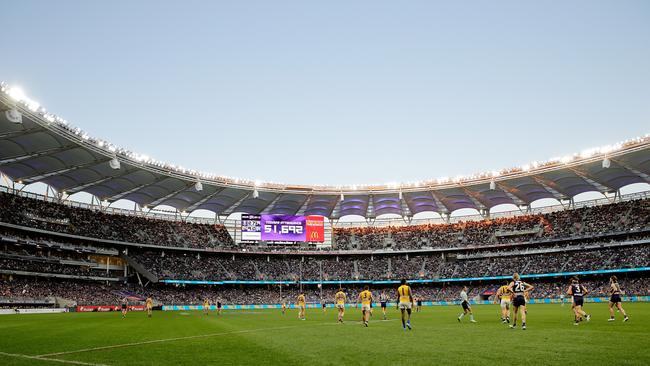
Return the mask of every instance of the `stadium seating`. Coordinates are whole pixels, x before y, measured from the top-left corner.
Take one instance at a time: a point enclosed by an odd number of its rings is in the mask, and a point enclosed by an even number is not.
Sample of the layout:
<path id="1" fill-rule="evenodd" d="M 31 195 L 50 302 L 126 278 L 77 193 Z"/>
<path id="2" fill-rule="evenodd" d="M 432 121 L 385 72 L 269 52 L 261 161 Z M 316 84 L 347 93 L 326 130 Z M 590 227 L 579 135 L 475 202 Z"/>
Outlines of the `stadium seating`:
<path id="1" fill-rule="evenodd" d="M 240 255 L 189 255 L 185 253 L 173 253 L 165 252 L 164 256 L 159 253 L 149 251 L 131 255 L 134 259 L 161 278 L 192 280 L 324 280 L 368 280 L 375 279 L 462 278 L 510 275 L 515 272 L 533 274 L 602 269 L 632 268 L 650 266 L 650 245 L 638 245 L 628 247 L 618 248 L 546 253 L 542 249 L 540 254 L 518 255 L 501 255 L 497 252 L 491 252 L 489 258 L 443 261 L 440 254 L 430 254 L 378 256 L 371 258 L 367 256 L 344 257 L 340 256 L 317 257 L 311 256 L 284 257 Z"/>
<path id="2" fill-rule="evenodd" d="M 434 225 L 334 228 L 333 245 L 337 252 L 265 252 L 252 246 L 237 247 L 223 225 L 209 225 L 117 215 L 4 193 L 0 193 L 0 246 L 1 295 L 6 297 L 29 296 L 33 298 L 53 296 L 67 298 L 80 304 L 115 304 L 124 291 L 153 295 L 159 301 L 170 304 L 198 303 L 204 297 L 221 296 L 230 303 L 271 303 L 280 301 L 279 288 L 275 286 L 216 287 L 167 285 L 160 283 L 141 287 L 136 271 L 148 279 L 206 280 L 237 280 L 330 281 L 407 279 L 437 279 L 435 284 L 416 286 L 419 296 L 432 300 L 456 299 L 460 285 L 451 285 L 443 279 L 508 276 L 515 272 L 535 274 L 592 270 L 615 270 L 650 266 L 650 200 L 630 201 L 543 214 Z M 535 291 L 535 297 L 557 297 L 567 281 L 563 278 L 539 282 Z M 647 277 L 623 279 L 629 294 L 648 294 Z M 331 298 L 336 284 L 321 288 L 307 287 L 310 299 Z M 495 281 L 472 282 L 474 294 L 488 293 L 496 286 Z M 604 278 L 592 279 L 587 286 L 595 289 L 594 294 L 603 292 Z M 294 298 L 297 287 L 283 288 L 283 296 Z M 102 281 L 80 281 L 92 276 Z M 79 235 L 75 237 L 61 236 L 56 233 Z M 90 241 L 85 237 L 101 239 Z M 72 278 L 46 278 L 53 276 Z"/>
<path id="3" fill-rule="evenodd" d="M 133 293 L 142 296 L 151 296 L 159 302 L 170 305 L 201 304 L 206 297 L 213 302 L 219 299 L 226 304 L 276 304 L 281 302 L 283 298 L 290 302 L 294 302 L 299 290 L 296 286 L 283 288 L 281 294 L 279 286 L 249 286 L 245 287 L 215 286 L 187 286 L 159 285 L 143 288 L 138 285 L 117 283 L 110 284 L 98 282 L 46 279 L 18 278 L 11 281 L 4 282 L 0 288 L 0 298 L 21 298 L 42 299 L 55 297 L 68 299 L 80 305 L 114 305 L 119 303 L 124 293 Z M 448 301 L 457 300 L 462 285 L 432 286 L 423 286 L 413 285 L 414 296 L 426 301 Z M 532 296 L 539 298 L 559 298 L 561 293 L 565 293 L 568 286 L 568 281 L 555 280 L 544 282 L 534 282 L 535 288 Z M 628 295 L 648 295 L 650 291 L 650 278 L 631 278 L 618 281 Z M 590 296 L 607 296 L 607 278 L 582 282 L 590 290 Z M 494 292 L 499 284 L 480 283 L 469 285 L 471 297 Z M 321 300 L 321 290 L 316 285 L 303 288 L 309 302 L 316 303 Z M 338 286 L 322 287 L 322 299 L 331 303 Z M 383 290 L 393 299 L 394 295 L 394 287 L 375 286 L 372 290 L 377 294 Z M 353 298 L 361 291 L 361 286 L 344 286 L 347 293 Z"/>
<path id="4" fill-rule="evenodd" d="M 608 233 L 644 230 L 650 228 L 650 203 L 646 200 L 632 201 L 561 211 L 540 215 L 522 216 L 445 224 L 403 226 L 334 228 L 334 246 L 338 249 L 382 249 L 405 250 L 427 248 L 445 248 L 490 245 L 538 241 L 553 239 L 600 235 Z"/>
<path id="5" fill-rule="evenodd" d="M 637 200 L 562 211 L 545 214 L 470 221 L 449 224 L 373 227 L 333 228 L 333 248 L 341 250 L 407 250 L 427 248 L 453 248 L 543 241 L 564 238 L 586 237 L 611 233 L 650 230 L 650 202 L 646 200 Z M 144 217 L 107 214 L 100 211 L 72 207 L 60 204 L 0 192 L 0 204 L 4 208 L 0 213 L 0 222 L 51 231 L 125 242 L 163 246 L 210 249 L 233 248 L 234 242 L 224 226 L 217 224 L 211 225 L 152 219 Z"/>
<path id="6" fill-rule="evenodd" d="M 65 205 L 0 192 L 0 206 L 4 208 L 0 212 L 0 222 L 51 231 L 116 241 L 166 246 L 205 248 L 210 248 L 233 245 L 232 239 L 223 225 L 214 225 L 187 223 L 178 221 L 157 220 L 139 216 L 131 216 L 107 214 L 100 211 L 81 208 L 75 208 Z"/>

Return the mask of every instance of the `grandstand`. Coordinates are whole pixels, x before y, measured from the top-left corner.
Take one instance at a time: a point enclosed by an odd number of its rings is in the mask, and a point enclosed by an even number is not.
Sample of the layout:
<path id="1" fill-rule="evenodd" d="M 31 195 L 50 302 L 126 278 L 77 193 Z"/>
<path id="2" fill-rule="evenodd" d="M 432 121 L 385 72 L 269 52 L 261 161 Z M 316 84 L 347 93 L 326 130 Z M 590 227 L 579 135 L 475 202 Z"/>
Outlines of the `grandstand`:
<path id="1" fill-rule="evenodd" d="M 492 294 L 498 281 L 517 271 L 545 284 L 535 295 L 546 299 L 558 298 L 566 277 L 580 274 L 595 282 L 612 273 L 624 275 L 632 295 L 648 296 L 648 271 L 650 267 L 650 202 L 647 191 L 623 195 L 620 189 L 633 184 L 650 182 L 650 137 L 638 138 L 562 158 L 473 176 L 405 184 L 338 187 L 268 183 L 239 180 L 188 170 L 122 149 L 102 139 L 96 139 L 45 110 L 36 103 L 3 82 L 0 95 L 0 107 L 21 118 L 18 124 L 5 113 L 0 118 L 0 170 L 4 184 L 1 194 L 0 232 L 2 240 L 0 271 L 5 278 L 2 300 L 6 307 L 26 299 L 39 306 L 76 305 L 117 305 L 120 293 L 155 294 L 157 303 L 172 305 L 199 305 L 205 291 L 217 291 L 232 304 L 278 304 L 282 298 L 300 289 L 310 289 L 309 302 L 321 302 L 339 284 L 391 286 L 403 277 L 420 286 L 421 296 L 432 302 L 450 300 L 460 284 L 469 282 L 481 288 L 480 294 Z M 327 218 L 322 244 L 244 240 L 238 213 L 253 215 L 315 215 Z M 584 192 L 600 192 L 605 198 L 577 203 L 573 197 Z M 134 202 L 134 210 L 111 208 L 112 202 L 125 199 Z M 70 200 L 70 196 L 83 191 L 93 196 L 90 204 Z M 47 185 L 46 196 L 30 192 L 24 188 L 36 183 Z M 554 198 L 558 205 L 533 208 L 535 200 Z M 518 211 L 492 212 L 496 205 L 515 204 Z M 471 207 L 479 216 L 456 216 L 453 212 Z M 212 210 L 214 218 L 192 216 L 193 210 Z M 415 215 L 426 212 L 437 213 L 439 219 L 415 219 Z M 233 296 L 235 286 L 246 285 L 247 296 Z M 365 221 L 344 221 L 350 214 L 364 217 Z M 175 213 L 157 210 L 161 205 L 176 208 Z M 88 299 L 88 291 L 105 294 Z"/>
<path id="2" fill-rule="evenodd" d="M 527 365 L 650 365 L 650 110 L 650 2 L 458 2 L 428 1 L 278 2 L 34 1 L 3 2 L 0 90 L 0 366 L 65 365 L 87 366 L 270 365 Z"/>
<path id="3" fill-rule="evenodd" d="M 356 295 L 365 286 L 392 294 L 400 279 L 407 279 L 424 306 L 458 304 L 458 295 L 465 286 L 470 286 L 473 305 L 493 303 L 498 287 L 515 272 L 536 285 L 530 303 L 563 303 L 569 277 L 579 276 L 590 291 L 586 301 L 599 303 L 609 299 L 608 277 L 615 274 L 625 292 L 624 301 L 648 301 L 650 285 L 650 191 L 642 189 L 624 195 L 621 190 L 632 185 L 646 187 L 650 180 L 650 136 L 644 137 L 550 161 L 473 176 L 389 186 L 378 185 L 341 187 L 290 185 L 239 180 L 187 170 L 127 151 L 88 134 L 51 114 L 3 83 L 0 95 L 0 108 L 13 112 L 0 115 L 0 310 L 0 314 L 71 311 L 83 313 L 118 311 L 125 298 L 130 310 L 144 310 L 145 299 L 151 296 L 156 310 L 198 310 L 203 302 L 222 303 L 227 310 L 277 308 L 305 293 L 309 308 L 334 306 L 332 301 L 339 286 Z M 268 240 L 250 239 L 265 218 L 301 219 L 321 229 L 299 241 L 281 236 Z M 577 201 L 573 198 L 585 192 L 599 192 L 603 198 Z M 133 209 L 111 207 L 116 201 L 131 200 Z M 91 195 L 90 203 L 73 199 L 79 191 Z M 211 210 L 213 217 L 192 215 L 197 210 Z M 30 190 L 35 184 L 45 184 L 45 194 Z M 494 210 L 505 204 L 516 205 L 515 211 Z M 556 204 L 537 206 L 533 203 L 552 198 Z M 474 215 L 457 215 L 463 208 L 476 210 Z M 351 216 L 361 216 L 363 220 L 345 220 Z M 160 206 L 173 207 L 176 211 L 164 211 Z M 434 214 L 428 218 L 417 217 L 424 213 Z M 32 357 L 19 353 L 8 357 Z"/>

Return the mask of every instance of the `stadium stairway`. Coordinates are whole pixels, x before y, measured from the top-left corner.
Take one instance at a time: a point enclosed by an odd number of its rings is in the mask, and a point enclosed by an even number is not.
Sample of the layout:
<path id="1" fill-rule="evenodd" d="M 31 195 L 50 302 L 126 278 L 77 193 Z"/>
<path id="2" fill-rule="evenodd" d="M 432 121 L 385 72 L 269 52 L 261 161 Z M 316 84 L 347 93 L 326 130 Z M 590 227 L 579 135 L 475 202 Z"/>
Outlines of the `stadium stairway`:
<path id="1" fill-rule="evenodd" d="M 125 254 L 121 254 L 121 258 L 123 259 L 134 269 L 141 275 L 143 276 L 152 283 L 157 283 L 159 279 L 158 278 L 157 276 L 147 270 L 139 263 L 132 258 Z"/>

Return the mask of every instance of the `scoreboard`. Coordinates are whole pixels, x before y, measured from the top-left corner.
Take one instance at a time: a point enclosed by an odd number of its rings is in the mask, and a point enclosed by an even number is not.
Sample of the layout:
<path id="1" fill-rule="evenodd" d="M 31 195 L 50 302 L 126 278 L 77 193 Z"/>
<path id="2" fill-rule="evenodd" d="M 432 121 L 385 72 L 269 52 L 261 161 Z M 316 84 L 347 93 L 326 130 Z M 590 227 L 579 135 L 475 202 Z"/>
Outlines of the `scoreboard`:
<path id="1" fill-rule="evenodd" d="M 242 214 L 241 219 L 241 239 L 245 241 L 260 241 L 261 239 L 260 219 L 261 217 L 260 215 L 256 215 Z"/>
<path id="2" fill-rule="evenodd" d="M 324 242 L 324 217 L 320 216 L 302 216 L 280 215 L 260 215 L 242 214 L 241 221 L 241 238 L 245 241 L 266 241 L 289 242 Z"/>

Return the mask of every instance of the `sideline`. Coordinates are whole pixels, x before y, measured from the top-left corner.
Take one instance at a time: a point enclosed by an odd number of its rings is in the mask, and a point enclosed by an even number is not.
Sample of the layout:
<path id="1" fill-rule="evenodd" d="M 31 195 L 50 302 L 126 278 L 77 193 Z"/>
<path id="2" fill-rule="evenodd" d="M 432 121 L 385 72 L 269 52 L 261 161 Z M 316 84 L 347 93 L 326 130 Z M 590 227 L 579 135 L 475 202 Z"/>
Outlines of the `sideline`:
<path id="1" fill-rule="evenodd" d="M 0 351 L 0 355 L 11 357 L 19 358 L 23 358 L 32 360 L 36 360 L 48 362 L 57 362 L 67 364 L 81 365 L 90 366 L 109 366 L 105 364 L 97 364 L 71 360 L 66 360 L 50 358 L 43 356 L 33 356 L 21 354 L 8 353 Z"/>

